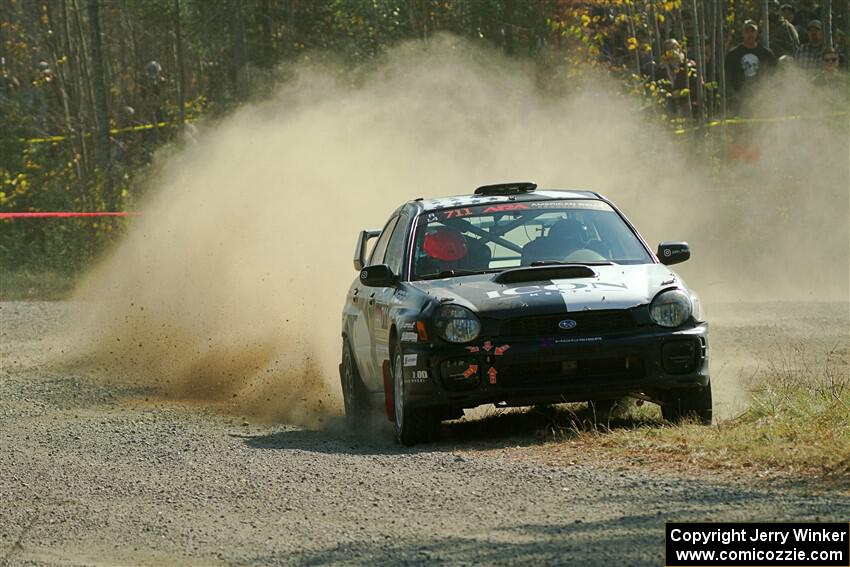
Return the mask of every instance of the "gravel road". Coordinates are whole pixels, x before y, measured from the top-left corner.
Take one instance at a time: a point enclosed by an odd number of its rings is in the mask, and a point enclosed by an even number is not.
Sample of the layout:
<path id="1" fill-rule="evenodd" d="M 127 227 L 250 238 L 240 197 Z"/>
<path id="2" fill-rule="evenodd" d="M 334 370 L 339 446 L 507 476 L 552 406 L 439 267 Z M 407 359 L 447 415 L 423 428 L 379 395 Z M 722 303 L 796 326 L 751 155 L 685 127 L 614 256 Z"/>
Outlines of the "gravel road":
<path id="1" fill-rule="evenodd" d="M 689 481 L 633 469 L 617 470 L 600 463 L 556 468 L 470 452 L 479 440 L 448 441 L 411 450 L 395 447 L 383 434 L 355 437 L 332 431 L 311 431 L 285 425 L 256 425 L 203 408 L 143 403 L 145 392 L 98 385 L 82 377 L 57 372 L 44 364 L 45 334 L 70 308 L 67 303 L 0 303 L 0 565 L 184 564 L 193 565 L 485 563 L 663 565 L 663 524 L 673 520 L 730 521 L 850 520 L 850 493 L 795 485 L 732 484 L 709 479 Z M 846 335 L 847 307 L 825 305 L 796 314 L 797 327 L 784 325 L 788 310 L 763 305 L 729 306 L 714 331 L 718 344 L 740 344 L 739 338 L 755 342 L 747 348 L 768 350 L 777 336 L 764 330 L 787 329 L 783 336 L 805 338 L 818 328 L 826 343 Z M 534 442 L 531 432 L 521 430 L 498 441 L 509 446 Z"/>

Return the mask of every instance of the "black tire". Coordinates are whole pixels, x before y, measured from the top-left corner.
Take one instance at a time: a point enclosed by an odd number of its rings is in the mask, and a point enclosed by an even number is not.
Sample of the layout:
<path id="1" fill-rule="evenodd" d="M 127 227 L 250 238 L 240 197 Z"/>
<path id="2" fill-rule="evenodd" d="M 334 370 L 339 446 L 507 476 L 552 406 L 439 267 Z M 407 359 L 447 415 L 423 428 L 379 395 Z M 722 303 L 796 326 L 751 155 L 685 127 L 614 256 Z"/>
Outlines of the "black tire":
<path id="1" fill-rule="evenodd" d="M 601 399 L 599 400 L 592 400 L 588 402 L 588 407 L 594 419 L 595 423 L 604 424 L 609 422 L 618 404 L 619 400 L 615 399 Z"/>
<path id="2" fill-rule="evenodd" d="M 364 425 L 368 424 L 371 413 L 371 409 L 367 391 L 361 380 L 353 355 L 346 339 L 343 339 L 341 381 L 347 426 L 351 429 L 357 431 Z"/>
<path id="3" fill-rule="evenodd" d="M 596 423 L 607 424 L 614 420 L 621 419 L 625 419 L 629 416 L 630 408 L 634 406 L 634 400 L 627 396 L 611 399 L 597 399 L 588 401 L 588 408 L 595 417 Z"/>
<path id="4" fill-rule="evenodd" d="M 393 398 L 395 414 L 394 424 L 395 436 L 396 441 L 403 445 L 408 446 L 435 440 L 439 435 L 440 416 L 437 410 L 433 408 L 412 408 L 407 406 L 404 397 L 404 388 L 402 358 L 402 353 L 400 345 L 396 345 L 393 354 L 393 363 L 391 367 L 391 371 L 393 382 Z"/>
<path id="5" fill-rule="evenodd" d="M 702 425 L 710 425 L 712 421 L 712 397 L 710 381 L 705 387 L 683 390 L 675 390 L 667 393 L 664 397 L 661 407 L 662 415 L 665 420 L 675 423 L 679 423 L 692 418 Z"/>

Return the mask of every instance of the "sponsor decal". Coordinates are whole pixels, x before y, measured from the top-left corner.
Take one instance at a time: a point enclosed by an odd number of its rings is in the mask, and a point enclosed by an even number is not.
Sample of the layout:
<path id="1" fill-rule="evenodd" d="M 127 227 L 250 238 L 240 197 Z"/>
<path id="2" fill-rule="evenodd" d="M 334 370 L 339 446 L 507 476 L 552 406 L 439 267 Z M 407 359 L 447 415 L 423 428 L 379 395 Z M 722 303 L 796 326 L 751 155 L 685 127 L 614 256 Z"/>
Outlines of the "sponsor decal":
<path id="1" fill-rule="evenodd" d="M 478 346 L 466 346 L 465 349 L 469 351 L 471 353 L 478 353 L 480 349 L 479 348 Z"/>
<path id="2" fill-rule="evenodd" d="M 575 293 L 582 291 L 589 293 L 595 290 L 601 290 L 614 292 L 619 291 L 625 291 L 629 288 L 625 283 L 611 282 L 560 282 L 543 286 L 539 285 L 528 285 L 509 288 L 502 291 L 496 290 L 487 291 L 487 295 L 489 299 L 507 298 L 518 296 L 554 295 L 554 294 L 570 292 Z"/>
<path id="3" fill-rule="evenodd" d="M 417 354 L 405 354 L 403 360 L 403 366 L 407 367 L 417 366 Z"/>
<path id="4" fill-rule="evenodd" d="M 510 345 L 506 344 L 498 347 L 497 346 L 494 352 L 495 356 L 502 356 L 509 348 L 510 350 Z"/>
<path id="5" fill-rule="evenodd" d="M 458 209 L 454 209 L 446 211 L 445 217 L 446 219 L 459 218 L 472 215 L 472 210 L 469 208 L 460 208 Z"/>
<path id="6" fill-rule="evenodd" d="M 489 382 L 491 385 L 495 385 L 497 381 L 497 375 L 498 373 L 495 367 L 491 367 L 488 371 Z"/>
<path id="7" fill-rule="evenodd" d="M 604 210 L 608 211 L 611 210 L 609 206 L 601 201 L 589 200 L 576 200 L 572 201 L 538 201 L 529 203 L 532 208 L 570 208 L 581 209 Z"/>
<path id="8" fill-rule="evenodd" d="M 432 212 L 428 214 L 427 219 L 426 219 L 428 223 L 435 222 L 439 221 L 437 214 Z"/>
<path id="9" fill-rule="evenodd" d="M 412 343 L 418 342 L 418 334 L 414 331 L 408 331 L 401 334 L 401 342 L 405 342 Z"/>
<path id="10" fill-rule="evenodd" d="M 506 204 L 493 205 L 486 207 L 483 211 L 483 213 L 504 212 L 520 210 L 525 210 L 529 209 L 529 205 L 522 203 L 508 203 Z"/>
<path id="11" fill-rule="evenodd" d="M 469 378 L 474 375 L 478 372 L 478 365 L 473 364 L 468 367 L 463 373 L 464 378 Z"/>
<path id="12" fill-rule="evenodd" d="M 401 322 L 399 326 L 402 331 L 411 331 L 415 330 L 415 324 L 412 322 Z"/>
<path id="13" fill-rule="evenodd" d="M 428 382 L 429 378 L 429 374 L 427 370 L 415 370 L 410 372 L 410 376 L 408 381 L 412 383 L 424 383 Z"/>
<path id="14" fill-rule="evenodd" d="M 574 329 L 577 325 L 577 321 L 570 319 L 561 320 L 558 324 L 558 327 L 563 330 L 567 330 Z"/>
<path id="15" fill-rule="evenodd" d="M 602 337 L 588 337 L 566 338 L 558 338 L 554 339 L 554 343 L 559 344 L 576 343 L 593 342 L 602 341 Z"/>

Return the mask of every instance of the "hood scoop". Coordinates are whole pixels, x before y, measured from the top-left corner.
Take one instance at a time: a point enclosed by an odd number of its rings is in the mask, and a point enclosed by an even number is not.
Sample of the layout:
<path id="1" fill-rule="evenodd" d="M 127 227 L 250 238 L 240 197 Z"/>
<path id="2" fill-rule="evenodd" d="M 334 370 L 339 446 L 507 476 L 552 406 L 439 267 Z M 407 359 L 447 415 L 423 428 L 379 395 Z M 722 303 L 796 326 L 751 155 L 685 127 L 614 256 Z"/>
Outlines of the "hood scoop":
<path id="1" fill-rule="evenodd" d="M 588 266 L 579 264 L 564 264 L 559 265 L 532 267 L 524 267 L 509 269 L 498 273 L 493 279 L 494 283 L 505 284 L 510 284 L 560 279 L 568 279 L 597 277 L 599 274 Z"/>

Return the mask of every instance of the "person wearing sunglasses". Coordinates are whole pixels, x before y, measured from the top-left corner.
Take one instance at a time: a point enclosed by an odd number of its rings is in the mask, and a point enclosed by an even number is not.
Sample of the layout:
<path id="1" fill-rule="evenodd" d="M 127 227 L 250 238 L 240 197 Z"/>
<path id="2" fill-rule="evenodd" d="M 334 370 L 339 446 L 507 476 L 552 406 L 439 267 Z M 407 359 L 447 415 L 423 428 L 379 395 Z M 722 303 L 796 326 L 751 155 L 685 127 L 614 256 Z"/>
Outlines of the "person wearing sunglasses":
<path id="1" fill-rule="evenodd" d="M 842 108 L 846 110 L 850 96 L 850 84 L 848 80 L 847 74 L 840 69 L 841 57 L 840 53 L 834 48 L 825 48 L 822 54 L 822 63 L 820 71 L 814 81 L 817 86 L 823 89 L 827 96 L 831 107 L 836 108 Z"/>

